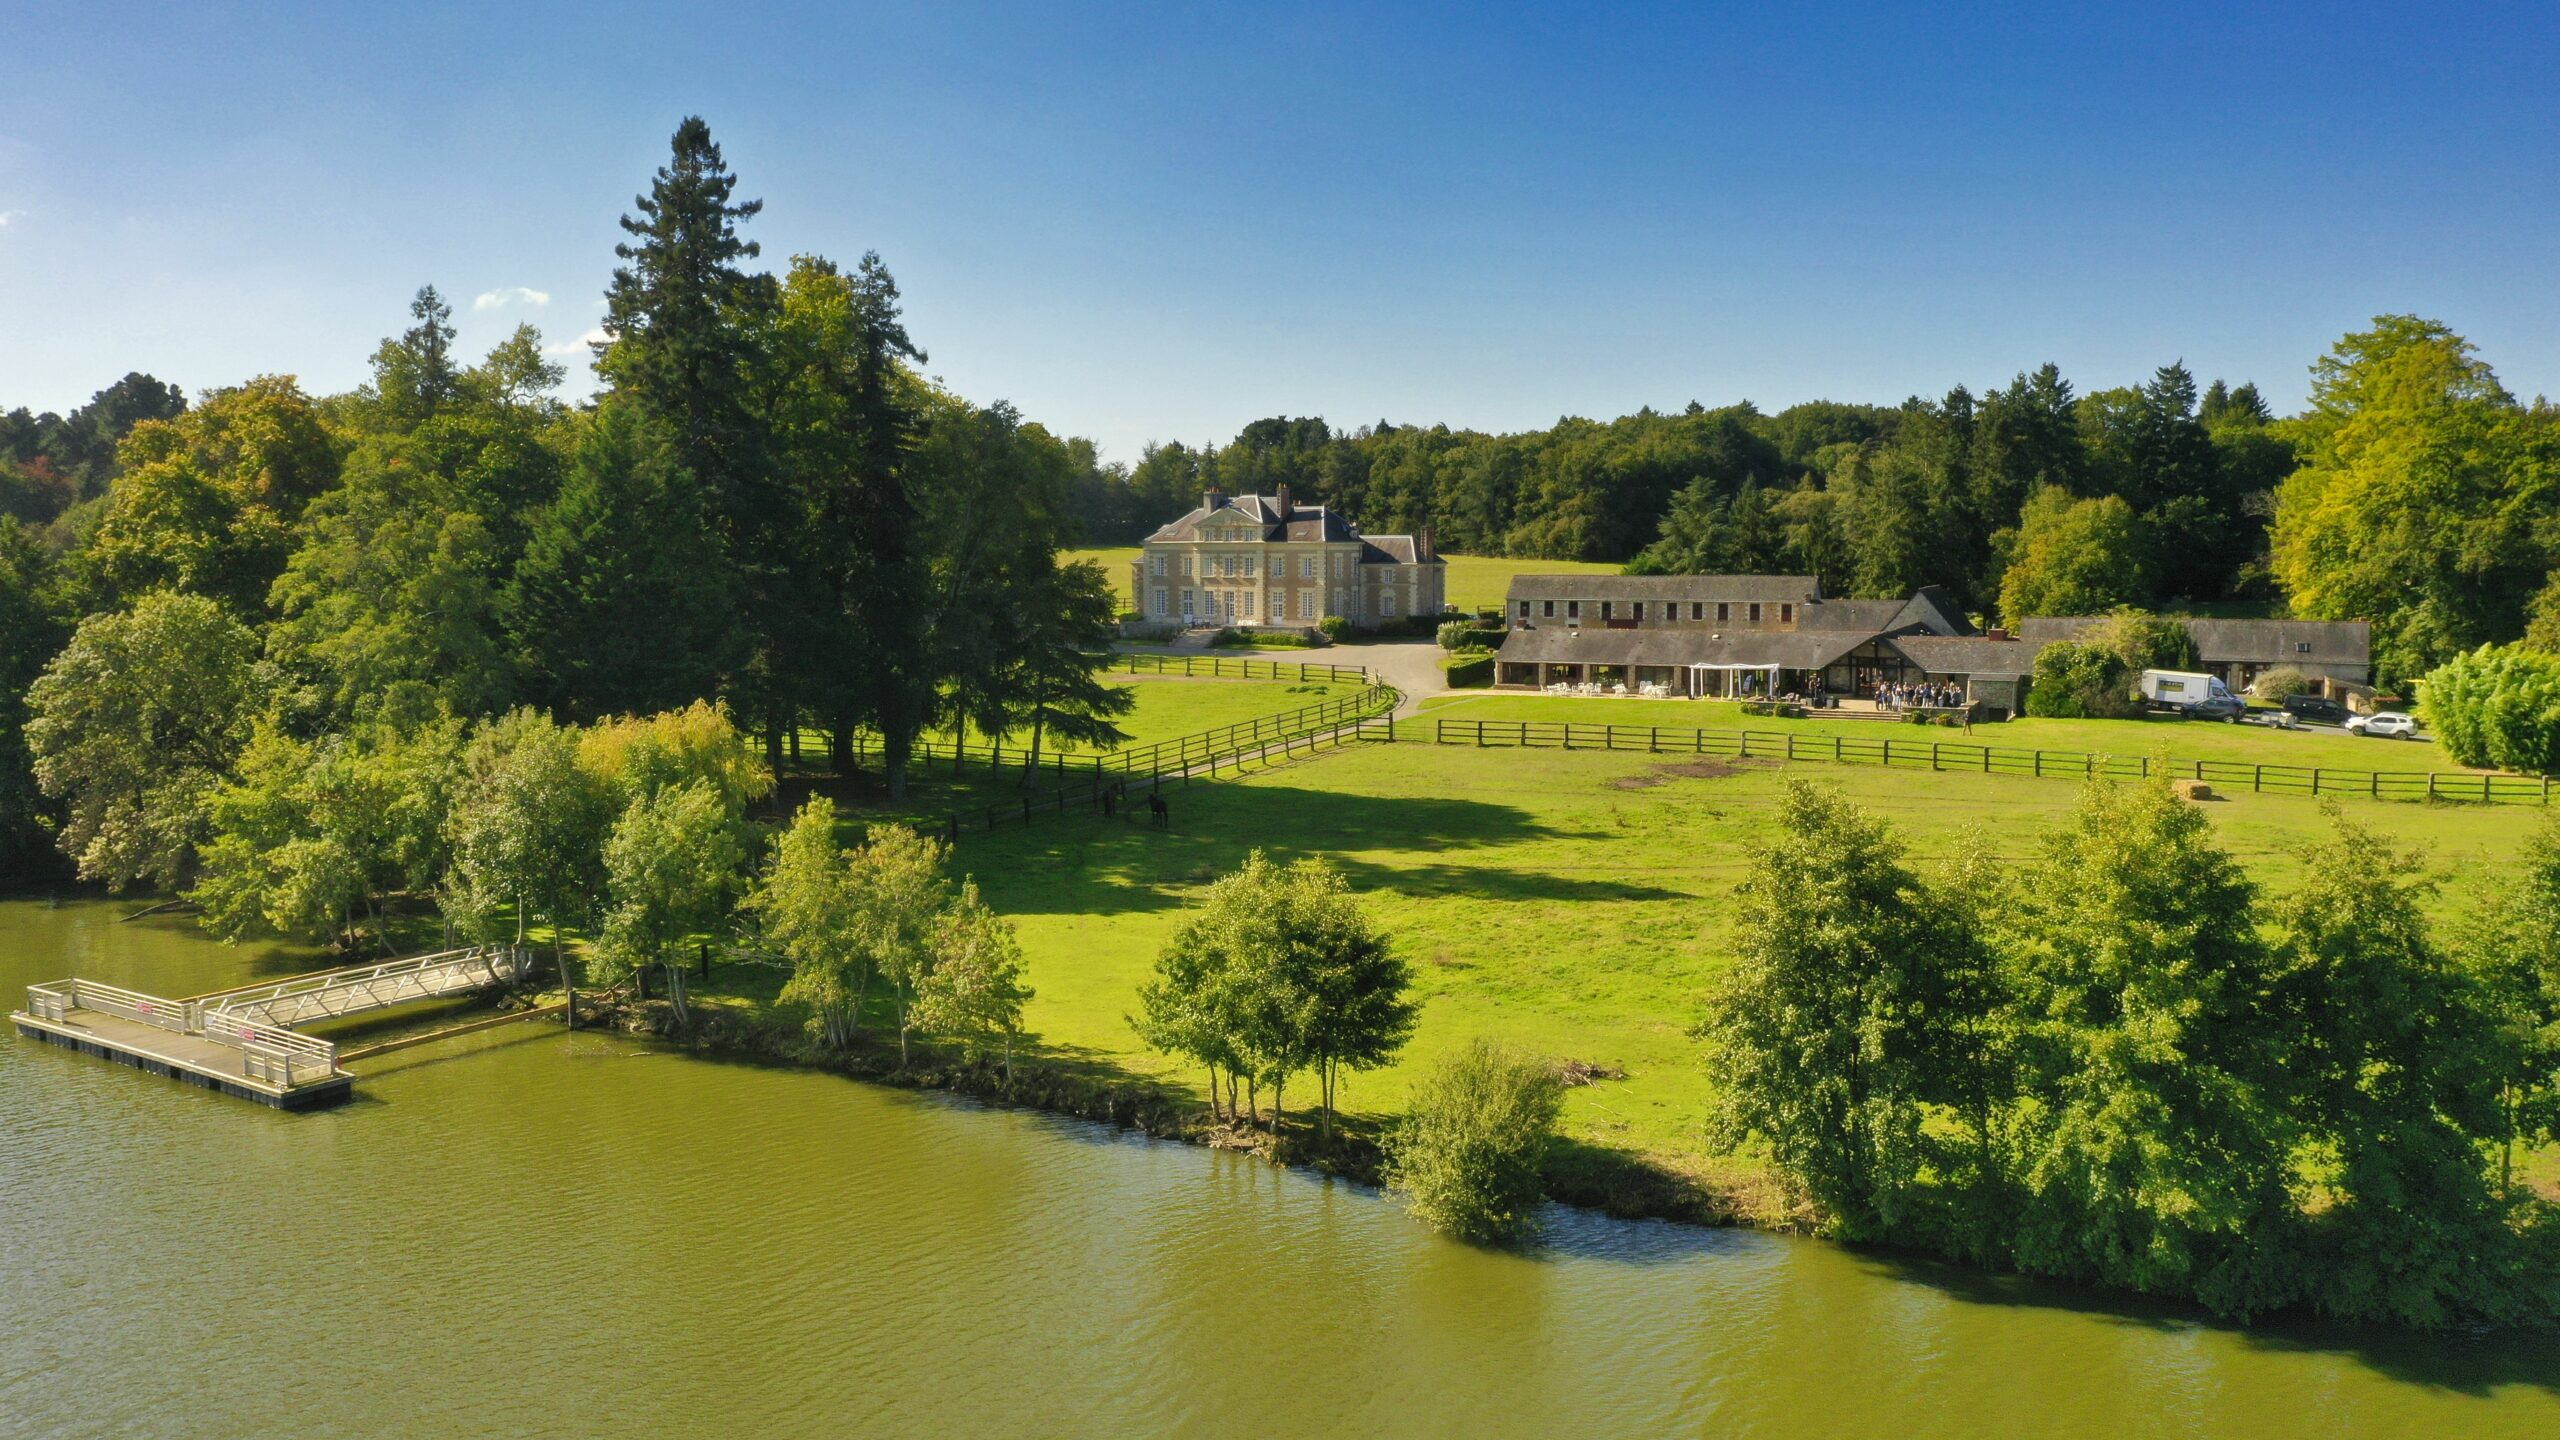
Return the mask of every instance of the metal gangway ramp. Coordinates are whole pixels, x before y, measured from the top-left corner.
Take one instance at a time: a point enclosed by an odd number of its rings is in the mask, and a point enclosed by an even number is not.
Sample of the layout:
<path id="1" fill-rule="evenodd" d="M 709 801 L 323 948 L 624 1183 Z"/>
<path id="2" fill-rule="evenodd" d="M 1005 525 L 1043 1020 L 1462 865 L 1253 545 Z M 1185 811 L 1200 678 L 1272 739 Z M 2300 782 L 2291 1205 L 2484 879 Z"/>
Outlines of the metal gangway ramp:
<path id="1" fill-rule="evenodd" d="M 401 958 L 379 964 L 318 972 L 196 997 L 210 1012 L 284 1028 L 345 1017 L 414 1001 L 445 998 L 516 981 L 521 975 L 524 952 L 511 947 L 474 947 Z"/>
<path id="2" fill-rule="evenodd" d="M 300 975 L 181 1000 L 165 999 L 89 980 L 73 979 L 29 986 L 27 1008 L 10 1017 L 20 1034 L 281 1108 L 302 1109 L 335 1103 L 350 1094 L 353 1077 L 340 1067 L 337 1045 L 293 1028 L 419 1001 L 442 999 L 516 982 L 532 968 L 529 948 L 482 945 Z"/>

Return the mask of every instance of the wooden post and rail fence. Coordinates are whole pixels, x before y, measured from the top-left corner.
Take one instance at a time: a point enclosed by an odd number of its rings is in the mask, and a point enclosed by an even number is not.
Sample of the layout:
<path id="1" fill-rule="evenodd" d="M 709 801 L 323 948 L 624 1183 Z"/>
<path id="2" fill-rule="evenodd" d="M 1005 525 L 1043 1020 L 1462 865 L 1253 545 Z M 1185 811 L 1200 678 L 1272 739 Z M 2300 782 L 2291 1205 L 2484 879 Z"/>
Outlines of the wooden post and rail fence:
<path id="1" fill-rule="evenodd" d="M 1497 748 L 1636 751 L 1782 761 L 1817 762 L 2053 778 L 2147 778 L 2156 774 L 2258 793 L 2550 806 L 2554 797 L 2553 777 L 2481 772 L 2387 771 L 2167 757 L 2126 756 L 1897 737 L 1558 722 L 1436 719 L 1426 734 L 1415 724 L 1407 732 L 1434 744 Z"/>
<path id="2" fill-rule="evenodd" d="M 1118 673 L 1177 675 L 1196 677 L 1276 680 L 1294 680 L 1304 683 L 1349 683 L 1367 686 L 1375 682 L 1367 667 L 1325 663 L 1266 660 L 1210 655 L 1158 655 L 1121 652 L 1115 655 L 1111 669 Z"/>
<path id="3" fill-rule="evenodd" d="M 1101 808 L 1106 788 L 1144 794 L 1226 770 L 1318 753 L 1355 739 L 1394 740 L 1398 734 L 1391 713 L 1401 697 L 1392 687 L 1372 683 L 1357 694 L 1145 746 L 1110 751 L 1048 754 L 1038 764 L 1063 783 L 1048 791 L 947 813 L 942 829 L 947 840 L 1049 815 Z M 910 751 L 910 760 L 920 771 L 944 762 L 959 774 L 983 764 L 989 777 L 1030 770 L 1029 749 L 919 741 Z M 878 755 L 878 741 L 867 739 L 856 746 L 857 759 Z"/>

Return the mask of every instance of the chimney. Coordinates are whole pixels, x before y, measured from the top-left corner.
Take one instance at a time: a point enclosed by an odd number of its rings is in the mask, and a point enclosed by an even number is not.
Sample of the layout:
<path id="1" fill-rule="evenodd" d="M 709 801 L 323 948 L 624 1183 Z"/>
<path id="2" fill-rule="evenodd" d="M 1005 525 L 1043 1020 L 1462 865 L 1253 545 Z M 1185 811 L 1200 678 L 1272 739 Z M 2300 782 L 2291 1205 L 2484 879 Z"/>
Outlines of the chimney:
<path id="1" fill-rule="evenodd" d="M 1993 626 L 1986 631 L 1986 638 L 1993 641 L 2005 641 L 2011 638 L 2008 630 L 2002 627 Z"/>
<path id="2" fill-rule="evenodd" d="M 1214 485 L 1203 494 L 1202 509 L 1214 511 L 1224 505 L 1226 497 L 1222 490 Z"/>
<path id="3" fill-rule="evenodd" d="M 1433 526 L 1427 522 L 1421 527 L 1418 538 L 1417 561 L 1428 561 L 1436 557 L 1436 553 Z"/>
<path id="4" fill-rule="evenodd" d="M 1292 501 L 1290 487 L 1284 482 L 1277 486 L 1274 507 L 1277 520 L 1285 523 L 1292 517 Z"/>

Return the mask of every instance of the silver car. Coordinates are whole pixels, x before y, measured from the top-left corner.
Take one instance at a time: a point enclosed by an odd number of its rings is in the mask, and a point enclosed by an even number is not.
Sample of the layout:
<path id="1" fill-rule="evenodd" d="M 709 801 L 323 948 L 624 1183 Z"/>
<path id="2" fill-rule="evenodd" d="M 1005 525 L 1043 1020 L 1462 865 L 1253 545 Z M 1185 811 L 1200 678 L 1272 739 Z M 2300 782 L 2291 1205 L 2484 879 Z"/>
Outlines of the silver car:
<path id="1" fill-rule="evenodd" d="M 2352 717 L 2345 723 L 2348 733 L 2385 738 L 2413 738 L 2418 728 L 2415 718 L 2403 712 L 2384 711 L 2369 715 Z"/>

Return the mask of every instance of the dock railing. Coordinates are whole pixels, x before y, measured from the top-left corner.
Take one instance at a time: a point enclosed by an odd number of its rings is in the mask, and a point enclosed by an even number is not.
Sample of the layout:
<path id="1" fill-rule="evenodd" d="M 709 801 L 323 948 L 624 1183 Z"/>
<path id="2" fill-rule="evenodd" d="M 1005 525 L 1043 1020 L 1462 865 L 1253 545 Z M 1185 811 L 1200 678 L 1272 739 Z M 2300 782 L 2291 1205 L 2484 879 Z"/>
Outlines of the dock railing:
<path id="1" fill-rule="evenodd" d="M 64 1009 L 79 1008 L 91 1009 L 184 1035 L 196 1028 L 199 1013 L 194 1003 L 162 998 L 92 980 L 76 979 L 62 982 Z M 37 987 L 30 987 L 31 1000 Z"/>
<path id="2" fill-rule="evenodd" d="M 35 984 L 28 987 L 28 1013 L 39 1019 L 58 1024 L 65 1022 L 67 1012 L 76 1004 L 71 991 L 76 981 L 59 984 Z"/>
<path id="3" fill-rule="evenodd" d="M 337 1073 L 337 1048 L 334 1042 L 217 1011 L 206 1013 L 202 1035 L 209 1040 L 242 1051 L 242 1074 L 288 1088 L 303 1080 L 328 1077 Z"/>

